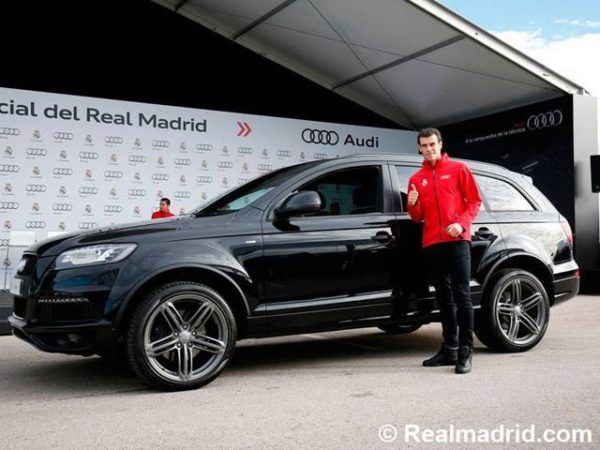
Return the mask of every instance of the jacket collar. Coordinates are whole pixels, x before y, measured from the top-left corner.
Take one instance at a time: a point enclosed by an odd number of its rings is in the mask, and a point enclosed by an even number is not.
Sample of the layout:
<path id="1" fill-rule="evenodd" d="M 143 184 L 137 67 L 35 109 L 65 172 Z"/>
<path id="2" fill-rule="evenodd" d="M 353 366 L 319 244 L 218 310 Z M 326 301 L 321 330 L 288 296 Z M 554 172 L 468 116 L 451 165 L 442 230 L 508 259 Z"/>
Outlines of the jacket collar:
<path id="1" fill-rule="evenodd" d="M 438 169 L 444 166 L 445 164 L 449 159 L 449 158 L 446 152 L 442 152 L 441 157 L 442 158 L 436 162 L 435 168 Z M 424 169 L 433 170 L 434 168 L 427 160 L 423 160 L 423 161 L 422 165 Z"/>

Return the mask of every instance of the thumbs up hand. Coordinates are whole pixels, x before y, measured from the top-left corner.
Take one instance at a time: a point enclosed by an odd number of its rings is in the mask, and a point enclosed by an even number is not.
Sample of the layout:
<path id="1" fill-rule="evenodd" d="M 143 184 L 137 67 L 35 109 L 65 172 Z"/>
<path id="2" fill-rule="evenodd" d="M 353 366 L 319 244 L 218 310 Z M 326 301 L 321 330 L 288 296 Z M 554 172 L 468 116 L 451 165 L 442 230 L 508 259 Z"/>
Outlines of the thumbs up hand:
<path id="1" fill-rule="evenodd" d="M 419 194 L 414 184 L 411 184 L 411 186 L 410 190 L 408 194 L 408 202 L 409 206 L 414 206 L 417 202 Z"/>

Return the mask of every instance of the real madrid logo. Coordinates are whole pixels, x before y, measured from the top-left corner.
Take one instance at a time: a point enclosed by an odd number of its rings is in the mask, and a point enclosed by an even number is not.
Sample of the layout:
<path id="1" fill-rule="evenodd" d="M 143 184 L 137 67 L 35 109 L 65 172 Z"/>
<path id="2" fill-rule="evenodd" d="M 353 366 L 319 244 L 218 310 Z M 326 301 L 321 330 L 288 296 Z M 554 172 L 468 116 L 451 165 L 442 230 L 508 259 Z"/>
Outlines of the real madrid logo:
<path id="1" fill-rule="evenodd" d="M 423 187 L 427 186 L 428 182 L 427 183 L 427 179 L 423 179 L 421 184 L 422 184 Z"/>

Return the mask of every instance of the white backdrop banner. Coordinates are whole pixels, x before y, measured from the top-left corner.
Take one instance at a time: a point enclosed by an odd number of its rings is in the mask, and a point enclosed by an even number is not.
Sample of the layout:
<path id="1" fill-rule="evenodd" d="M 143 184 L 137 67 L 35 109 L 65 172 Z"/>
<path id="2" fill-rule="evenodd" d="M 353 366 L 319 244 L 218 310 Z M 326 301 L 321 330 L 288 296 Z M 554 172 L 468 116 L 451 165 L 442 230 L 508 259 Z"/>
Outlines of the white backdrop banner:
<path id="1" fill-rule="evenodd" d="M 384 152 L 416 153 L 416 132 L 327 123 L 138 103 L 0 88 L 0 247 L 7 245 L 11 230 L 33 230 L 38 240 L 46 237 L 48 232 L 87 230 L 98 226 L 146 220 L 157 207 L 162 196 L 171 198 L 173 214 L 184 214 L 217 194 L 271 170 L 301 162 L 359 153 Z M 14 261 L 5 260 L 5 267 L 14 265 Z"/>

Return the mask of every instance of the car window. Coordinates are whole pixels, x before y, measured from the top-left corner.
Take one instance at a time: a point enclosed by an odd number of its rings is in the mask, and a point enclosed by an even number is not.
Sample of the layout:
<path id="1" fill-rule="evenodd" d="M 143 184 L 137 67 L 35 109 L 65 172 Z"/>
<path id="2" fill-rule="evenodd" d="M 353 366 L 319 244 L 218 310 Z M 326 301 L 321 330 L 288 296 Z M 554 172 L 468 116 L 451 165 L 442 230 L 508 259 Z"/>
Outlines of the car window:
<path id="1" fill-rule="evenodd" d="M 395 169 L 396 171 L 400 189 L 401 205 L 401 211 L 407 211 L 406 205 L 407 203 L 407 189 L 409 180 L 411 176 L 419 170 L 419 167 L 409 166 L 405 166 L 395 165 Z"/>
<path id="2" fill-rule="evenodd" d="M 486 200 L 491 211 L 533 211 L 535 209 L 527 199 L 514 187 L 510 184 L 504 181 L 486 176 L 476 175 L 475 177 L 482 193 Z"/>
<path id="3" fill-rule="evenodd" d="M 298 190 L 303 191 L 311 190 L 319 193 L 322 203 L 319 215 L 350 215 L 374 213 L 382 211 L 381 200 L 381 173 L 378 166 L 368 166 L 337 171 L 326 175 L 310 182 L 303 186 Z"/>
<path id="4" fill-rule="evenodd" d="M 312 166 L 319 162 L 310 162 L 282 168 L 266 174 L 247 182 L 241 186 L 237 186 L 195 209 L 192 213 L 197 216 L 224 214 L 234 212 L 249 205 L 280 185 L 286 182 L 292 177 Z"/>

